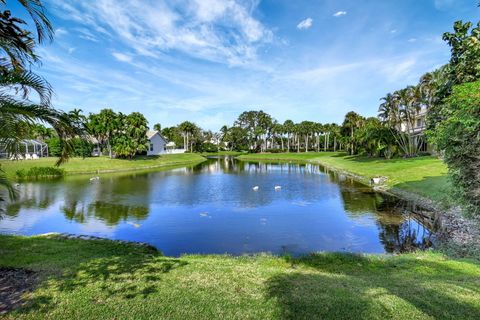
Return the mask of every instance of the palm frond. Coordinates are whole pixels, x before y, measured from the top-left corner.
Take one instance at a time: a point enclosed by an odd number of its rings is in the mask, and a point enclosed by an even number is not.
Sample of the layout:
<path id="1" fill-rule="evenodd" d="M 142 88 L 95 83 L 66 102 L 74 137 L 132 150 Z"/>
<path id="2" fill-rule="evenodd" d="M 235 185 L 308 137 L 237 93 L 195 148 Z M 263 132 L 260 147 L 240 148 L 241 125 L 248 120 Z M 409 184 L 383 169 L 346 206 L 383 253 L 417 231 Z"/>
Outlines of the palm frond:
<path id="1" fill-rule="evenodd" d="M 20 92 L 23 99 L 26 99 L 31 91 L 35 91 L 38 95 L 42 104 L 47 105 L 50 103 L 51 97 L 53 93 L 51 85 L 42 77 L 30 71 L 17 70 L 13 70 L 4 70 L 3 74 L 0 77 L 0 92 L 4 92 L 8 90 L 8 89 L 12 89 L 16 92 Z"/>
<path id="2" fill-rule="evenodd" d="M 45 12 L 45 8 L 40 0 L 17 0 L 26 10 L 29 14 L 33 21 L 35 25 L 37 33 L 38 42 L 41 43 L 45 42 L 46 40 L 50 41 L 53 40 L 54 31 L 52 26 L 49 20 L 46 16 Z M 7 2 L 4 0 L 0 1 L 5 4 Z"/>
<path id="3" fill-rule="evenodd" d="M 5 172 L 0 168 L 0 188 L 5 190 L 7 193 L 10 200 L 15 200 L 17 197 L 17 191 L 6 176 Z M 3 199 L 0 192 L 0 202 L 5 201 L 4 197 Z"/>

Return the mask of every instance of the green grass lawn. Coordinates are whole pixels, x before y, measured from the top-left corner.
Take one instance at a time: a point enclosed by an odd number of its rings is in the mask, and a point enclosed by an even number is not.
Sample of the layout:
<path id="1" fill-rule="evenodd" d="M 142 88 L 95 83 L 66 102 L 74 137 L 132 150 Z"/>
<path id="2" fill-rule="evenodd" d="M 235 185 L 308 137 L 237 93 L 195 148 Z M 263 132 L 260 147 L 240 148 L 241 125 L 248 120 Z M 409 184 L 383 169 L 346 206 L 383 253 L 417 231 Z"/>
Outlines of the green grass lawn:
<path id="1" fill-rule="evenodd" d="M 383 176 L 388 178 L 387 183 L 387 188 L 396 188 L 418 194 L 438 202 L 445 203 L 449 201 L 450 191 L 450 186 L 447 175 L 447 167 L 442 161 L 432 156 L 426 156 L 406 159 L 400 158 L 393 159 L 373 158 L 357 156 L 349 156 L 344 153 L 326 152 L 315 153 L 314 151 L 307 153 L 258 154 L 243 155 L 237 158 L 244 160 L 257 160 L 306 161 L 315 162 L 331 168 L 345 171 L 363 177 L 362 181 L 366 183 L 372 178 L 378 176 Z"/>
<path id="2" fill-rule="evenodd" d="M 26 298 L 26 306 L 3 316 L 7 319 L 280 319 L 480 319 L 480 265 L 474 260 L 454 260 L 437 253 L 425 252 L 394 256 L 374 255 L 318 254 L 295 259 L 265 255 L 244 257 L 187 255 L 179 258 L 165 257 L 151 249 L 105 241 L 64 240 L 53 236 L 34 237 L 0 236 L 0 267 L 26 268 L 39 272 L 40 278 L 37 287 Z"/>
<path id="3" fill-rule="evenodd" d="M 137 170 L 160 167 L 175 166 L 202 162 L 206 159 L 198 154 L 184 153 L 186 154 L 172 154 L 148 157 L 144 156 L 139 156 L 133 159 L 111 159 L 107 157 L 72 158 L 66 163 L 59 167 L 64 168 L 67 174 L 87 173 L 92 174 L 96 173 L 120 171 Z M 6 175 L 12 178 L 15 177 L 15 172 L 20 169 L 27 169 L 34 167 L 54 166 L 58 158 L 43 158 L 36 160 L 28 160 L 16 161 L 4 160 L 0 161 L 1 168 L 8 174 Z"/>

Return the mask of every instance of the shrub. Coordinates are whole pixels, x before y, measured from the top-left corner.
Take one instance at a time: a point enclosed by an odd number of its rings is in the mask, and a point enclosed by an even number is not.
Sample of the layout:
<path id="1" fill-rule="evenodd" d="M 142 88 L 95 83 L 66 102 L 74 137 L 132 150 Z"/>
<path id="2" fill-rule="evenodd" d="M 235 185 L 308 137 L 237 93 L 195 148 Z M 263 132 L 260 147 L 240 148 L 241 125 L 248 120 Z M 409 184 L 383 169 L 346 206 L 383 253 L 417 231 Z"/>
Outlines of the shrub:
<path id="1" fill-rule="evenodd" d="M 62 145 L 60 140 L 58 137 L 54 137 L 47 140 L 49 155 L 50 156 L 57 157 L 61 155 L 62 147 Z"/>
<path id="2" fill-rule="evenodd" d="M 437 144 L 438 148 L 444 152 L 444 160 L 448 166 L 457 195 L 464 205 L 467 212 L 471 214 L 480 214 L 480 81 L 476 82 L 468 83 L 453 87 L 453 94 L 446 100 L 446 104 L 441 111 L 444 120 L 439 123 L 432 133 L 432 141 Z"/>
<path id="3" fill-rule="evenodd" d="M 203 153 L 204 152 L 218 152 L 219 150 L 218 146 L 215 145 L 215 144 L 208 142 L 204 142 L 201 147 Z"/>
<path id="4" fill-rule="evenodd" d="M 27 170 L 25 169 L 18 170 L 16 171 L 16 175 L 18 179 L 34 180 L 39 179 L 55 178 L 62 177 L 66 174 L 65 173 L 64 169 L 52 167 L 33 167 Z"/>

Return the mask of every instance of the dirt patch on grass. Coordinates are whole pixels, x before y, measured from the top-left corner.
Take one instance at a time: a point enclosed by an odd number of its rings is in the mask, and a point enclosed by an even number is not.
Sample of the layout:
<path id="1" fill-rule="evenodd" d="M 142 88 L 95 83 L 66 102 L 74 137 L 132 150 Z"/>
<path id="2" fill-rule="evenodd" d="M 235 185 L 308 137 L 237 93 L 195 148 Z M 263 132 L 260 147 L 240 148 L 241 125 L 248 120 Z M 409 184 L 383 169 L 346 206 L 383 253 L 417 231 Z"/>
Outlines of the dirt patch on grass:
<path id="1" fill-rule="evenodd" d="M 38 282 L 38 274 L 33 271 L 24 269 L 0 267 L 0 315 L 6 314 L 8 312 L 23 305 L 25 302 L 24 296 L 33 290 L 36 286 Z"/>

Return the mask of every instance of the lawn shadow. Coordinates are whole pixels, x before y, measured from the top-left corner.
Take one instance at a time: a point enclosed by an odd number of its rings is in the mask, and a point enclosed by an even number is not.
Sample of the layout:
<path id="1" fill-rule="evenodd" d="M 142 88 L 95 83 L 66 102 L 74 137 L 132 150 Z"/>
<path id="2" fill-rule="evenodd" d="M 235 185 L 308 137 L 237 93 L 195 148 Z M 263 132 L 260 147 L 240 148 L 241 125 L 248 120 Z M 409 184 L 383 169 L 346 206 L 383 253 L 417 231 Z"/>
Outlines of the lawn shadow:
<path id="1" fill-rule="evenodd" d="M 82 290 L 89 290 L 94 299 L 93 303 L 101 302 L 109 298 L 124 299 L 145 298 L 157 292 L 157 287 L 163 279 L 164 275 L 189 263 L 181 259 L 165 257 L 153 247 L 139 246 L 112 242 L 108 250 L 102 250 L 101 243 L 109 240 L 82 241 L 74 240 L 72 241 L 83 242 L 80 251 L 85 250 L 85 246 L 92 245 L 91 252 L 96 246 L 102 251 L 96 254 L 89 252 L 83 253 L 75 259 L 75 263 L 49 274 L 45 274 L 36 288 L 37 292 L 28 299 L 23 307 L 15 311 L 16 313 L 47 312 L 56 306 L 55 296 Z M 73 240 L 64 240 L 68 242 Z"/>
<path id="2" fill-rule="evenodd" d="M 413 257 L 401 259 L 373 259 L 360 255 L 337 253 L 329 254 L 315 254 L 295 259 L 287 258 L 294 269 L 301 265 L 312 271 L 283 273 L 269 279 L 267 285 L 267 297 L 276 299 L 280 305 L 282 318 L 289 319 L 369 319 L 373 318 L 386 319 L 402 316 L 406 319 L 414 316 L 412 311 L 424 318 L 447 319 L 480 319 L 480 307 L 456 297 L 455 293 L 480 295 L 479 279 L 468 273 L 441 263 L 424 260 L 417 260 Z M 396 306 L 392 305 L 392 298 L 397 301 Z"/>

